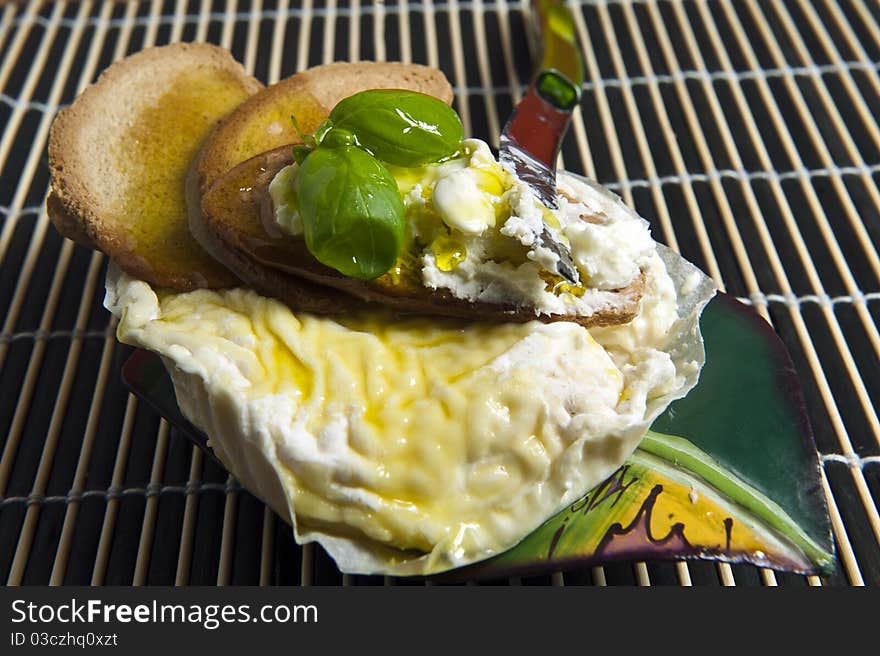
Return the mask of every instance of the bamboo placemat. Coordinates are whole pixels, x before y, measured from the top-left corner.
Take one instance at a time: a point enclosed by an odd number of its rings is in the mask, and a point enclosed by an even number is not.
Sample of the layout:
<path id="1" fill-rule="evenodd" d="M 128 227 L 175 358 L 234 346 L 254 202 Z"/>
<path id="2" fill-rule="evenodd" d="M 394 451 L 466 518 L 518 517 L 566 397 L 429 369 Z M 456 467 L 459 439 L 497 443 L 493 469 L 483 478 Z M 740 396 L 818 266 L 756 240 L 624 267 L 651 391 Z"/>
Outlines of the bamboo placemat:
<path id="1" fill-rule="evenodd" d="M 113 61 L 153 44 L 198 40 L 226 46 L 256 77 L 270 83 L 309 66 L 334 60 L 379 59 L 412 61 L 441 67 L 452 82 L 466 132 L 496 144 L 500 128 L 529 78 L 533 44 L 527 26 L 528 3 L 503 0 L 430 2 L 334 0 L 110 2 L 32 2 L 0 6 L 0 317 L 0 436 L 0 579 L 9 584 L 403 584 L 389 579 L 342 576 L 320 548 L 295 546 L 288 527 L 121 387 L 118 370 L 130 351 L 115 342 L 113 324 L 102 306 L 104 258 L 58 237 L 43 209 L 48 186 L 45 145 L 53 115 Z M 860 0 L 768 1 L 754 0 L 572 1 L 586 57 L 588 83 L 561 158 L 567 168 L 600 179 L 651 221 L 655 236 L 681 253 L 770 321 L 789 348 L 802 381 L 818 446 L 840 563 L 839 571 L 825 579 L 708 562 L 625 563 L 494 582 L 504 584 L 842 585 L 880 584 L 880 423 L 876 409 L 880 391 L 880 187 L 880 26 L 880 4 Z"/>

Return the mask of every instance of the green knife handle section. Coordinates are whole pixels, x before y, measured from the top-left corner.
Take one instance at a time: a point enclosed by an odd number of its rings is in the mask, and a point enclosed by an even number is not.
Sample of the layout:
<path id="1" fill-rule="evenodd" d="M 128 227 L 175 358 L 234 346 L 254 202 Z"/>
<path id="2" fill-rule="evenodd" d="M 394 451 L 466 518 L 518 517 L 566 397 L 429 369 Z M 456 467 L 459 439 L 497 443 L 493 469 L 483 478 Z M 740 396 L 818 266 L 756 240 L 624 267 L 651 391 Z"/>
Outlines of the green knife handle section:
<path id="1" fill-rule="evenodd" d="M 584 80 L 584 70 L 582 54 L 578 41 L 573 16 L 562 0 L 533 0 L 532 4 L 543 45 L 543 53 L 535 87 L 543 98 L 561 110 L 571 110 L 579 101 Z"/>
<path id="2" fill-rule="evenodd" d="M 573 109 L 578 104 L 580 97 L 580 88 L 572 83 L 569 79 L 554 69 L 540 71 L 536 83 L 536 88 L 541 98 L 560 110 L 568 111 Z"/>

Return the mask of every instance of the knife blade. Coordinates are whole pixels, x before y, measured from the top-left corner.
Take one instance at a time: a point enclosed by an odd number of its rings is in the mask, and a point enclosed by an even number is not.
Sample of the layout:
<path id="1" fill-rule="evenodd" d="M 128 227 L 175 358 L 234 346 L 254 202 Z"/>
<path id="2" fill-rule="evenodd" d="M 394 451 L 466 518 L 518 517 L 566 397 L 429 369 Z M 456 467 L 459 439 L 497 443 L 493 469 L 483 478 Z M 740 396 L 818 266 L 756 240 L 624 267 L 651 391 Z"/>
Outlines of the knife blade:
<path id="1" fill-rule="evenodd" d="M 542 46 L 541 62 L 522 99 L 514 109 L 502 132 L 500 140 L 499 159 L 530 187 L 540 202 L 549 209 L 558 209 L 556 186 L 556 162 L 562 141 L 569 126 L 572 112 L 579 102 L 584 78 L 582 55 L 577 41 L 573 16 L 562 0 L 533 0 L 532 6 Z M 579 284 L 579 275 L 568 245 L 554 234 L 545 221 L 540 232 L 534 235 L 538 243 L 557 255 L 557 273 L 572 284 Z"/>

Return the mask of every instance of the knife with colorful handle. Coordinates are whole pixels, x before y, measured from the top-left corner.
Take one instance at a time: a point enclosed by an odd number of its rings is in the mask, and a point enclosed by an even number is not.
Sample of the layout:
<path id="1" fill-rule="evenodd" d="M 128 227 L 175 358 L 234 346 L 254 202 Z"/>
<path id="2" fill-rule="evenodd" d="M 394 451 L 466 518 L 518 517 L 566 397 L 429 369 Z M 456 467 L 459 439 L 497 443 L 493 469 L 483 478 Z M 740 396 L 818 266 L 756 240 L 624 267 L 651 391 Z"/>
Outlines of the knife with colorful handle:
<path id="1" fill-rule="evenodd" d="M 584 78 L 582 55 L 576 36 L 573 16 L 561 0 L 533 0 L 532 7 L 543 46 L 541 63 L 524 96 L 514 110 L 502 132 L 499 153 L 500 161 L 514 170 L 518 177 L 529 185 L 541 203 L 549 209 L 558 209 L 556 186 L 556 162 L 563 138 L 568 128 L 572 112 L 579 102 Z M 579 283 L 579 276 L 568 245 L 554 234 L 545 222 L 543 228 L 535 237 L 539 244 L 557 254 L 557 273 L 573 285 Z"/>

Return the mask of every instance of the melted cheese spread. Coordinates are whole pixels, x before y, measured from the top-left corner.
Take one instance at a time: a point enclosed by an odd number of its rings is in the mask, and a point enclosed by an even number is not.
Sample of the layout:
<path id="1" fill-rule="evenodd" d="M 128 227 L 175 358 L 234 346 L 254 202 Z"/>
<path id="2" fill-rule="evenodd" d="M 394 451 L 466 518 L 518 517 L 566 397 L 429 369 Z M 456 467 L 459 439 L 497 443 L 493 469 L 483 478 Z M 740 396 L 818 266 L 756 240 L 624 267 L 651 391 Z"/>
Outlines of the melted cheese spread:
<path id="1" fill-rule="evenodd" d="M 428 572 L 484 558 L 511 546 L 556 510 L 602 480 L 629 455 L 646 427 L 651 399 L 682 387 L 684 375 L 663 348 L 675 315 L 675 294 L 661 260 L 649 260 L 652 302 L 645 305 L 639 325 L 603 330 L 599 336 L 574 323 L 483 324 L 433 318 L 398 318 L 386 311 L 371 310 L 336 318 L 294 313 L 285 305 L 246 289 L 164 293 L 116 271 L 108 277 L 106 306 L 119 317 L 118 339 L 160 353 L 171 373 L 183 413 L 210 436 L 212 448 L 244 485 L 290 519 L 300 538 L 326 540 L 341 566 L 363 571 Z"/>

